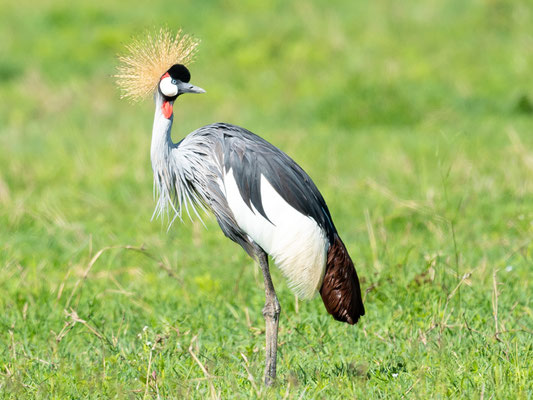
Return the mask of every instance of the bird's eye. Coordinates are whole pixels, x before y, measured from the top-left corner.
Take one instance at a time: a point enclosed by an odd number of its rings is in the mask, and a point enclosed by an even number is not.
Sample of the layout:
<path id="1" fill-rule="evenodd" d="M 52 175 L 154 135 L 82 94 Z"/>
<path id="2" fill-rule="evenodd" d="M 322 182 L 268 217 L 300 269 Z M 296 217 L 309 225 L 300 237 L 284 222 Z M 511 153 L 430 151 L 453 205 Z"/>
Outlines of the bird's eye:
<path id="1" fill-rule="evenodd" d="M 175 80 L 170 78 L 171 77 L 165 77 L 160 81 L 159 85 L 160 89 L 163 94 L 164 95 L 168 97 L 173 97 L 177 95 L 178 93 L 178 89 L 175 83 L 174 84 Z"/>
<path id="2" fill-rule="evenodd" d="M 177 80 L 176 79 L 172 79 L 171 82 L 172 84 L 177 85 Z"/>

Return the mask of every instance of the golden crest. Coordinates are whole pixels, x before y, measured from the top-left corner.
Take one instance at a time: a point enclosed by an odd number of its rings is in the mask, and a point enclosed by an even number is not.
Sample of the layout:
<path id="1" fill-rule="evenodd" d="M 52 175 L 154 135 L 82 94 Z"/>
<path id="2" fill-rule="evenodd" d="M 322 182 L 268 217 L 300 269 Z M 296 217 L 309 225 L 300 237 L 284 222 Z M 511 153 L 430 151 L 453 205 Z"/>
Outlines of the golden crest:
<path id="1" fill-rule="evenodd" d="M 144 39 L 135 39 L 130 45 L 126 46 L 127 53 L 118 57 L 120 64 L 117 68 L 118 74 L 116 74 L 117 84 L 121 90 L 121 98 L 128 98 L 134 101 L 138 101 L 149 95 L 156 88 L 161 76 L 174 64 L 188 64 L 192 62 L 196 53 L 199 40 L 182 33 L 181 28 L 174 36 L 169 29 L 161 28 L 158 33 L 148 33 Z"/>

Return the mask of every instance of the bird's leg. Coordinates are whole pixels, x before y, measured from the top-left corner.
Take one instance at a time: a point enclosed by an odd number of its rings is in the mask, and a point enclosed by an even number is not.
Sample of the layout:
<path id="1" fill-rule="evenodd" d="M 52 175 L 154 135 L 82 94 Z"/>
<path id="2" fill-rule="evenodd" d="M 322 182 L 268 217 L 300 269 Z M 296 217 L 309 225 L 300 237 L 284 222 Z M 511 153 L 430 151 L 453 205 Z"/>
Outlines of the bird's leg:
<path id="1" fill-rule="evenodd" d="M 268 387 L 274 383 L 276 375 L 277 341 L 278 332 L 279 316 L 281 309 L 279 302 L 277 298 L 269 271 L 268 258 L 267 254 L 259 247 L 255 246 L 256 254 L 262 271 L 264 279 L 266 301 L 263 310 L 263 314 L 265 319 L 266 333 L 266 355 L 265 378 L 265 383 Z"/>

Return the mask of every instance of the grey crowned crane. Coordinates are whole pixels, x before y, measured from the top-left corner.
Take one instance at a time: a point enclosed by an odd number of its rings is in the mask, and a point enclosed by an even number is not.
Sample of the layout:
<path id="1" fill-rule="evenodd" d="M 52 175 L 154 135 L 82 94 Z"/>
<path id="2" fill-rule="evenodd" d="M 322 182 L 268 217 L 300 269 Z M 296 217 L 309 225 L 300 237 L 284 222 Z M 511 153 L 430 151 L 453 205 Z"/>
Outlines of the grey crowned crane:
<path id="1" fill-rule="evenodd" d="M 215 216 L 224 234 L 239 245 L 253 258 L 257 260 L 263 273 L 266 301 L 263 311 L 266 327 L 266 354 L 265 383 L 271 386 L 276 376 L 277 337 L 280 307 L 269 271 L 268 254 L 281 270 L 293 291 L 302 299 L 310 299 L 319 291 L 327 311 L 337 320 L 354 325 L 365 314 L 358 278 L 352 261 L 334 225 L 328 208 L 320 192 L 306 172 L 281 150 L 246 129 L 226 123 L 216 123 L 199 128 L 175 144 L 170 135 L 174 117 L 173 108 L 178 96 L 187 93 L 204 93 L 204 90 L 190 83 L 190 73 L 185 65 L 192 61 L 198 41 L 180 32 L 174 37 L 168 30 L 161 30 L 157 36 L 148 35 L 146 41 L 137 41 L 128 47 L 128 55 L 120 57 L 122 63 L 116 76 L 124 97 L 139 99 L 154 92 L 155 110 L 151 147 L 151 160 L 158 199 L 154 215 L 158 216 L 170 210 L 181 218 L 183 208 L 198 215 L 197 209 L 209 211 Z"/>

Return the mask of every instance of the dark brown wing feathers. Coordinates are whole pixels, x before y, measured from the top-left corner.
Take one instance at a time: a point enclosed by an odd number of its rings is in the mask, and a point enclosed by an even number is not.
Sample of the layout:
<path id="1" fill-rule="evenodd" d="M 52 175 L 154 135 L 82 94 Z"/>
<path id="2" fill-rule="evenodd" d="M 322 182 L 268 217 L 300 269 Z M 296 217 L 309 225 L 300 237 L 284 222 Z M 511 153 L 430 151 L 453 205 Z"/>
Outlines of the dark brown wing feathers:
<path id="1" fill-rule="evenodd" d="M 337 320 L 349 323 L 354 324 L 358 321 L 359 317 L 365 314 L 358 277 L 351 259 L 340 237 L 335 232 L 333 241 L 328 251 L 326 269 L 320 293 L 327 311 Z"/>

